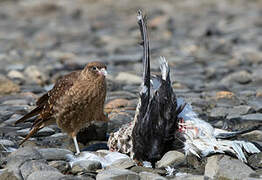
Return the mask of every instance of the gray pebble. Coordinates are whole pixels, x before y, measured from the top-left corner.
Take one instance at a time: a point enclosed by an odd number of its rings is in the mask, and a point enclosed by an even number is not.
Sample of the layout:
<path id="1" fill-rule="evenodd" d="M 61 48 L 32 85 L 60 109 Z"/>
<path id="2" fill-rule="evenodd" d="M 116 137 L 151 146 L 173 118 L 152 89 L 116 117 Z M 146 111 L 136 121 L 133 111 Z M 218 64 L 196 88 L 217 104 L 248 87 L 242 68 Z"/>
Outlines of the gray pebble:
<path id="1" fill-rule="evenodd" d="M 34 172 L 28 176 L 27 180 L 48 180 L 46 179 L 51 180 L 57 180 L 63 177 L 64 177 L 64 175 L 57 171 L 36 171 Z"/>
<path id="2" fill-rule="evenodd" d="M 141 172 L 140 174 L 139 172 L 140 180 L 165 180 L 167 179 L 157 174 L 152 173 L 148 172 Z"/>
<path id="3" fill-rule="evenodd" d="M 66 160 L 67 158 L 66 156 L 69 154 L 73 154 L 72 152 L 66 149 L 54 148 L 46 148 L 44 149 L 40 149 L 38 150 L 41 155 L 42 155 L 44 159 L 49 160 Z"/>
<path id="4" fill-rule="evenodd" d="M 12 79 L 22 79 L 23 80 L 24 79 L 24 75 L 20 72 L 16 70 L 12 70 L 8 72 L 7 76 Z"/>
<path id="5" fill-rule="evenodd" d="M 0 144 L 4 146 L 15 146 L 15 143 L 9 140 L 5 139 L 0 139 Z"/>
<path id="6" fill-rule="evenodd" d="M 96 177 L 97 180 L 111 180 L 122 179 L 135 180 L 139 180 L 139 178 L 138 174 L 133 172 L 129 170 L 121 169 L 122 170 L 118 169 L 120 170 L 112 169 L 108 169 L 110 170 L 105 170 L 99 173 L 98 174 Z"/>
<path id="7" fill-rule="evenodd" d="M 167 152 L 156 164 L 156 167 L 159 168 L 163 168 L 169 166 L 177 166 L 182 164 L 185 163 L 185 155 L 183 153 L 176 151 L 171 151 Z"/>
<path id="8" fill-rule="evenodd" d="M 34 136 L 35 137 L 49 136 L 55 133 L 56 132 L 52 129 L 48 127 L 45 127 L 43 128 L 37 132 Z M 17 135 L 23 136 L 27 136 L 27 135 L 29 132 L 31 128 L 27 128 L 25 129 L 19 130 L 15 133 L 17 133 Z"/>
<path id="9" fill-rule="evenodd" d="M 64 173 L 68 171 L 70 167 L 69 163 L 65 161 L 61 161 L 57 160 L 59 161 L 52 161 L 48 162 L 48 165 L 53 167 L 57 169 L 62 173 Z"/>
<path id="10" fill-rule="evenodd" d="M 46 162 L 37 160 L 33 160 L 31 161 L 27 161 L 24 163 L 23 164 L 20 168 L 22 176 L 25 179 L 27 179 L 29 175 L 36 171 L 53 171 L 57 172 L 58 170 L 55 168 L 47 165 Z"/>
<path id="11" fill-rule="evenodd" d="M 24 72 L 30 80 L 30 82 L 33 82 L 37 84 L 42 85 L 47 81 L 47 76 L 42 72 L 41 72 L 39 68 L 33 65 L 32 66 L 28 66 L 25 70 Z"/>
<path id="12" fill-rule="evenodd" d="M 248 166 L 244 163 L 237 159 L 224 155 L 214 155 L 210 157 L 208 157 L 207 162 L 205 169 L 205 176 L 212 179 L 214 178 L 239 179 L 243 179 L 248 177 L 250 175 L 248 174 L 254 173 L 254 170 L 253 170 Z"/>
<path id="13" fill-rule="evenodd" d="M 96 171 L 97 169 L 101 169 L 102 167 L 101 163 L 97 161 L 93 161 L 89 160 L 86 161 L 82 160 L 84 161 L 79 161 L 73 164 L 71 171 L 74 174 L 80 173 L 81 172 Z"/>
<path id="14" fill-rule="evenodd" d="M 106 168 L 109 169 L 128 169 L 134 166 L 135 166 L 135 162 L 133 160 L 129 159 L 120 159 L 116 161 Z"/>
<path id="15" fill-rule="evenodd" d="M 1 123 L 6 120 L 10 118 L 14 113 L 14 112 L 7 111 L 3 110 L 5 111 L 0 111 L 0 123 Z"/>
<path id="16" fill-rule="evenodd" d="M 236 83 L 243 84 L 247 84 L 251 82 L 252 80 L 252 75 L 246 71 L 241 71 L 237 72 L 230 74 L 221 80 L 221 83 L 225 85 L 230 85 L 230 84 L 235 82 Z"/>
<path id="17" fill-rule="evenodd" d="M 247 121 L 262 121 L 262 113 L 255 113 L 253 114 L 248 114 L 241 117 L 242 120 Z"/>
<path id="18" fill-rule="evenodd" d="M 9 171 L 6 169 L 2 170 L 0 170 L 0 179 L 3 180 L 21 180 L 21 178 L 16 176 L 14 173 L 15 172 Z"/>
<path id="19" fill-rule="evenodd" d="M 215 107 L 217 108 L 213 108 L 210 113 L 209 117 L 213 120 L 221 120 L 221 119 L 226 117 L 228 114 L 228 108 L 220 107 Z"/>
<path id="20" fill-rule="evenodd" d="M 7 163 L 6 168 L 8 171 L 13 173 L 17 178 L 22 179 L 21 173 L 20 170 L 21 165 L 27 161 L 34 160 L 38 160 L 42 159 L 42 157 L 40 153 L 34 148 L 30 147 L 23 147 L 25 148 L 20 148 L 16 151 L 12 152 L 7 158 Z"/>
<path id="21" fill-rule="evenodd" d="M 29 102 L 25 99 L 15 99 L 13 100 L 9 100 L 2 102 L 2 104 L 9 105 L 27 105 L 28 103 Z"/>

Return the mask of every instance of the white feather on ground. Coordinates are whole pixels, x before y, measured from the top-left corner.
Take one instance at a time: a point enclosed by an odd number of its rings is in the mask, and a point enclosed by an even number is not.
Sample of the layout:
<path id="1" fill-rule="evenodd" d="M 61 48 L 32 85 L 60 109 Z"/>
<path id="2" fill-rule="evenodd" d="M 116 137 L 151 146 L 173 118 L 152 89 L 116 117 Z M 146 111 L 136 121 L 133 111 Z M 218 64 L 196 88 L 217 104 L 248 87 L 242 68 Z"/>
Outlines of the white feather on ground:
<path id="1" fill-rule="evenodd" d="M 186 154 L 191 153 L 199 157 L 202 156 L 206 156 L 210 154 L 217 153 L 222 153 L 229 152 L 235 154 L 237 158 L 244 162 L 247 162 L 243 149 L 249 153 L 259 153 L 260 151 L 255 145 L 249 142 L 241 141 L 234 141 L 218 139 L 216 137 L 221 133 L 231 133 L 224 130 L 217 129 L 213 128 L 210 124 L 200 119 L 197 115 L 192 109 L 191 105 L 187 104 L 184 109 L 179 115 L 184 121 L 179 123 L 179 126 L 186 140 L 184 143 L 185 147 L 184 148 Z M 184 100 L 181 98 L 177 98 L 178 105 L 184 104 Z"/>
<path id="2" fill-rule="evenodd" d="M 80 162 L 81 161 L 86 161 L 88 160 L 93 161 L 97 161 L 101 163 L 102 167 L 103 168 L 104 168 L 110 165 L 120 159 L 129 159 L 129 156 L 126 156 L 128 155 L 117 152 L 111 152 L 104 156 L 105 157 L 99 156 L 91 152 L 87 152 L 87 151 L 85 152 L 80 152 L 82 153 L 78 156 L 77 156 L 70 154 L 67 155 L 67 160 L 68 160 L 71 167 L 76 163 Z"/>

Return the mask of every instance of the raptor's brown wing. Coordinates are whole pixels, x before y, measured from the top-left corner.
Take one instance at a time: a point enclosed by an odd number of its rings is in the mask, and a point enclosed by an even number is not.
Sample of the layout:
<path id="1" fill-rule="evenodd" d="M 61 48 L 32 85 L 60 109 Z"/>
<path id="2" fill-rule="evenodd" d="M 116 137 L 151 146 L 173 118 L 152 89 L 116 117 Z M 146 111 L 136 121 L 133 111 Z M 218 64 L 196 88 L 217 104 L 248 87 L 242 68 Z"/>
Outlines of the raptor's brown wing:
<path id="1" fill-rule="evenodd" d="M 26 137 L 20 144 L 22 144 L 39 130 L 47 125 L 52 124 L 54 119 L 53 115 L 54 115 L 55 112 L 53 108 L 56 104 L 60 97 L 64 96 L 66 91 L 72 87 L 74 83 L 77 79 L 80 73 L 81 72 L 77 71 L 64 76 L 57 81 L 52 89 L 48 92 L 40 97 L 36 103 L 37 107 L 27 114 L 15 122 L 15 124 L 17 124 L 25 121 L 29 118 L 34 116 L 39 115 L 37 119 L 35 120 L 29 133 Z"/>
<path id="2" fill-rule="evenodd" d="M 80 73 L 80 71 L 76 71 L 66 75 L 59 79 L 52 89 L 46 94 L 48 95 L 42 95 L 44 96 L 40 97 L 36 104 L 38 104 L 43 107 L 42 111 L 40 113 L 40 119 L 46 119 L 53 118 L 51 117 L 55 114 L 53 106 L 54 107 L 59 99 L 64 96 L 66 91 L 70 89 L 77 80 Z"/>
<path id="3" fill-rule="evenodd" d="M 41 115 L 40 116 L 36 121 L 39 119 L 49 119 L 53 114 L 53 107 L 56 103 L 58 99 L 64 95 L 67 90 L 71 88 L 79 75 L 80 72 L 78 71 L 74 71 L 76 72 L 73 72 L 60 78 L 55 84 L 53 88 L 48 92 L 43 95 L 38 99 L 36 103 L 37 107 L 30 112 L 25 115 L 14 123 L 17 124 L 23 122 L 32 117 L 37 115 Z"/>

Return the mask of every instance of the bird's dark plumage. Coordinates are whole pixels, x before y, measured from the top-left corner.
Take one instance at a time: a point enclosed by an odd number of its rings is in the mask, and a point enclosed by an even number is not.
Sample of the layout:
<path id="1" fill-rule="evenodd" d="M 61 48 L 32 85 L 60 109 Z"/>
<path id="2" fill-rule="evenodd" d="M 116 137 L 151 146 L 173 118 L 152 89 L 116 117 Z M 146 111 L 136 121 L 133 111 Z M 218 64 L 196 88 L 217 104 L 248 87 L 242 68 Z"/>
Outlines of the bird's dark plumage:
<path id="1" fill-rule="evenodd" d="M 132 135 L 134 158 L 140 161 L 150 161 L 153 165 L 157 161 L 168 151 L 172 148 L 172 143 L 175 139 L 174 132 L 178 131 L 178 114 L 182 111 L 184 106 L 177 107 L 176 96 L 172 89 L 169 72 L 169 68 L 164 58 L 162 58 L 161 66 L 162 76 L 150 76 L 150 67 L 149 44 L 146 26 L 142 17 L 141 12 L 138 16 L 138 22 L 140 29 L 143 42 L 142 42 L 144 51 L 143 52 L 143 80 L 142 89 L 140 92 L 140 100 L 139 113 L 133 129 Z"/>
<path id="2" fill-rule="evenodd" d="M 76 140 L 76 136 L 80 129 L 91 124 L 92 121 L 106 121 L 107 117 L 105 116 L 103 111 L 105 98 L 106 94 L 106 82 L 105 78 L 106 72 L 106 67 L 103 63 L 97 62 L 92 62 L 87 64 L 85 68 L 81 71 L 76 71 L 66 75 L 61 78 L 57 81 L 52 89 L 38 99 L 36 103 L 37 107 L 14 123 L 17 124 L 25 121 L 29 118 L 38 115 L 37 119 L 34 122 L 31 130 L 25 139 L 21 143 L 23 143 L 35 133 L 42 128 L 48 125 L 55 123 L 64 131 L 73 138 L 77 149 L 77 154 L 79 152 Z"/>
<path id="3" fill-rule="evenodd" d="M 236 140 L 226 140 L 226 138 L 231 138 L 247 131 L 231 132 L 221 129 L 213 128 L 212 125 L 199 118 L 193 110 L 191 105 L 187 103 L 181 98 L 176 98 L 171 86 L 168 65 L 164 58 L 161 58 L 161 63 L 160 67 L 162 76 L 150 76 L 149 42 L 147 38 L 146 27 L 142 16 L 140 12 L 138 16 L 138 21 L 140 28 L 143 41 L 144 52 L 143 61 L 143 78 L 142 89 L 140 92 L 140 100 L 137 107 L 136 115 L 133 121 L 124 125 L 117 131 L 111 134 L 108 141 L 108 145 L 110 150 L 127 154 L 139 161 L 150 161 L 154 167 L 155 162 L 161 158 L 164 154 L 166 152 L 170 150 L 183 150 L 186 155 L 193 154 L 199 158 L 208 156 L 215 153 L 227 153 L 235 155 L 239 159 L 244 162 L 247 162 L 245 151 L 250 154 L 261 152 L 254 144 L 249 142 Z"/>

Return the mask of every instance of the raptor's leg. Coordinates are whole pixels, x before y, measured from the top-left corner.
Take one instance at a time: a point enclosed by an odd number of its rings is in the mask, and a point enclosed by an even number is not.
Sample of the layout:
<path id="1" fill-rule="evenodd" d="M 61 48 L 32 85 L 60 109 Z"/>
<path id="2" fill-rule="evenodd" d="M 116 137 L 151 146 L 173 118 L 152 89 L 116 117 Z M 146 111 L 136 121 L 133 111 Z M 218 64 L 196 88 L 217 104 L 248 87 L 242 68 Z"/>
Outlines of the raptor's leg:
<path id="1" fill-rule="evenodd" d="M 80 153 L 79 146 L 78 145 L 76 136 L 73 136 L 73 139 L 76 151 L 75 155 L 79 155 Z"/>

